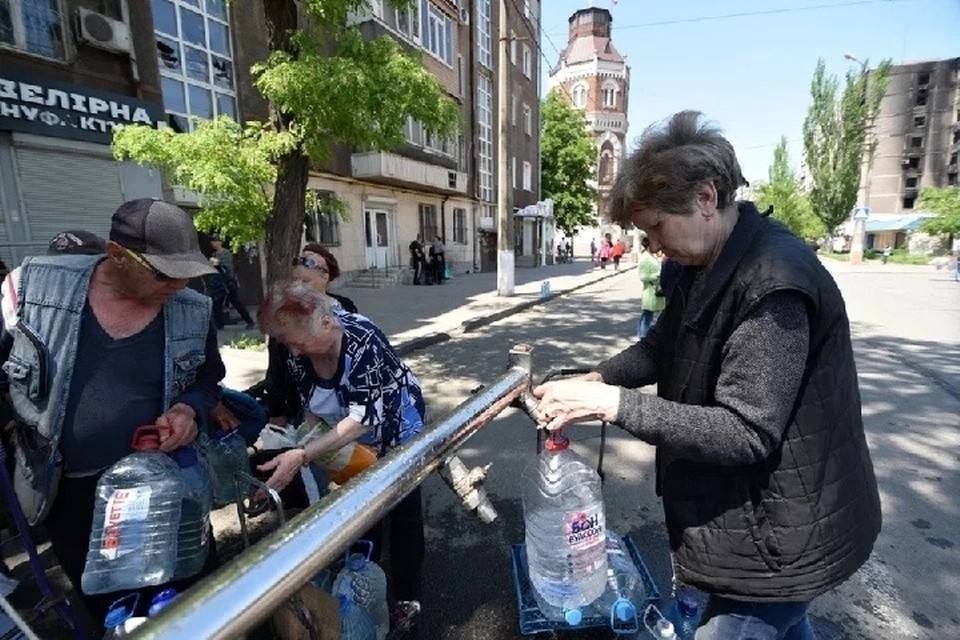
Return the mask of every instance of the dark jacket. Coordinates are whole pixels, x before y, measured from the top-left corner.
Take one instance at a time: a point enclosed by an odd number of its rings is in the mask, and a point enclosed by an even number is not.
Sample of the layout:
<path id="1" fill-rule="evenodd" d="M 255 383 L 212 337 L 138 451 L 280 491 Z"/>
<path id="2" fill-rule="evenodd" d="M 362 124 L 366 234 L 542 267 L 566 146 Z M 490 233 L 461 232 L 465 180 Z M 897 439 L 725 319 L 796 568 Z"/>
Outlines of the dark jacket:
<path id="1" fill-rule="evenodd" d="M 877 485 L 863 429 L 858 383 L 847 316 L 840 292 L 814 254 L 778 222 L 762 217 L 751 203 L 741 203 L 739 220 L 697 298 L 688 300 L 695 270 L 685 268 L 661 320 L 657 368 L 658 393 L 663 399 L 710 407 L 725 355 L 725 343 L 742 320 L 766 294 L 787 290 L 798 292 L 807 299 L 810 341 L 804 376 L 784 438 L 771 456 L 751 466 L 722 466 L 684 459 L 670 458 L 658 448 L 657 464 L 658 480 L 678 580 L 709 592 L 741 600 L 794 601 L 810 600 L 843 582 L 867 560 L 882 523 Z"/>

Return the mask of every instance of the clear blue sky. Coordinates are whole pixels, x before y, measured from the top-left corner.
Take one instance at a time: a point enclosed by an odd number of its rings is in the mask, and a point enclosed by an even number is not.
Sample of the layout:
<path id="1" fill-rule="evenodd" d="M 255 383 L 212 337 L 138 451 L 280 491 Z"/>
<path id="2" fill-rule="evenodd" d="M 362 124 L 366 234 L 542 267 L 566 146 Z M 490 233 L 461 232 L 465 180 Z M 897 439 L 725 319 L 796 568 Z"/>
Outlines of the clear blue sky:
<path id="1" fill-rule="evenodd" d="M 610 10 L 613 16 L 613 42 L 631 67 L 628 139 L 632 142 L 645 126 L 684 108 L 699 109 L 721 125 L 737 151 L 746 177 L 752 182 L 765 179 L 774 148 L 782 134 L 790 140 L 791 162 L 798 168 L 802 153 L 801 128 L 809 101 L 809 81 L 819 56 L 825 59 L 829 71 L 841 74 L 855 64 L 844 59 L 845 51 L 872 63 L 888 57 L 895 62 L 960 57 L 960 0 L 675 0 L 668 2 L 654 0 L 595 0 L 593 5 Z M 546 91 L 548 69 L 554 65 L 567 40 L 567 19 L 576 10 L 590 5 L 589 0 L 541 0 L 543 29 L 542 50 L 550 64 L 543 60 L 543 87 Z"/>

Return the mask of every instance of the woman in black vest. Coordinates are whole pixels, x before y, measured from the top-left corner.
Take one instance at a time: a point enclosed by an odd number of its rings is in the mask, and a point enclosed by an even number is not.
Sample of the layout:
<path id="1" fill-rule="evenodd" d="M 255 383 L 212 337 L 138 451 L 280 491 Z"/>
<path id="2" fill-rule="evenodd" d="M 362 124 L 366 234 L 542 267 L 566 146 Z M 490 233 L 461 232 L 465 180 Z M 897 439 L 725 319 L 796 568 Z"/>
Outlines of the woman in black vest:
<path id="1" fill-rule="evenodd" d="M 736 189 L 744 183 L 734 149 L 715 126 L 702 122 L 700 113 L 686 111 L 648 129 L 619 174 L 612 195 L 612 213 L 621 225 L 632 223 L 647 233 L 651 246 L 682 266 L 674 290 L 660 319 L 644 339 L 603 363 L 583 378 L 548 383 L 536 389 L 542 422 L 550 429 L 600 417 L 657 447 L 657 491 L 662 497 L 677 580 L 710 593 L 697 640 L 736 638 L 804 640 L 814 637 L 806 614 L 812 599 L 846 581 L 869 557 L 881 525 L 879 495 L 863 427 L 856 369 L 845 308 L 837 286 L 812 252 L 781 224 L 759 213 L 753 203 L 735 201 Z M 641 386 L 657 383 L 657 396 L 640 393 Z"/>

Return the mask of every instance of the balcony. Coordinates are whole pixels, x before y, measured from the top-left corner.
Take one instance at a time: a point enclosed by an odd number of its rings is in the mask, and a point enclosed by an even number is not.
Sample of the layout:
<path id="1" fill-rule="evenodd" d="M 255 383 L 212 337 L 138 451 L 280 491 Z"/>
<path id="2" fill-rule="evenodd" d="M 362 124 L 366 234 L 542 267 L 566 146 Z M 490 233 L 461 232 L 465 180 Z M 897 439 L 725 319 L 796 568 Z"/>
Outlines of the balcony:
<path id="1" fill-rule="evenodd" d="M 434 191 L 439 193 L 467 195 L 467 174 L 440 166 L 430 164 L 388 152 L 377 151 L 375 152 L 356 153 L 351 156 L 351 173 L 354 178 L 368 180 L 396 186 Z"/>

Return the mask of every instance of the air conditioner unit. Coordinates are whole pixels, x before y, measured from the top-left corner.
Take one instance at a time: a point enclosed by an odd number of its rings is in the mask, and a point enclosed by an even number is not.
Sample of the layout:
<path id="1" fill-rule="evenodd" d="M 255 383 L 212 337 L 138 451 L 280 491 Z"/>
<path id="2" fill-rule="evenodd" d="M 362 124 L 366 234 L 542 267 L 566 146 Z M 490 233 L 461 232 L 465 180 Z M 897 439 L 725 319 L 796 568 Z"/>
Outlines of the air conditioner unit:
<path id="1" fill-rule="evenodd" d="M 82 7 L 78 11 L 78 31 L 80 40 L 91 46 L 118 53 L 130 53 L 132 45 L 129 27 L 124 23 Z"/>
<path id="2" fill-rule="evenodd" d="M 459 15 L 460 21 L 463 25 L 470 25 L 470 12 L 468 8 L 464 7 L 460 7 L 459 11 Z"/>

